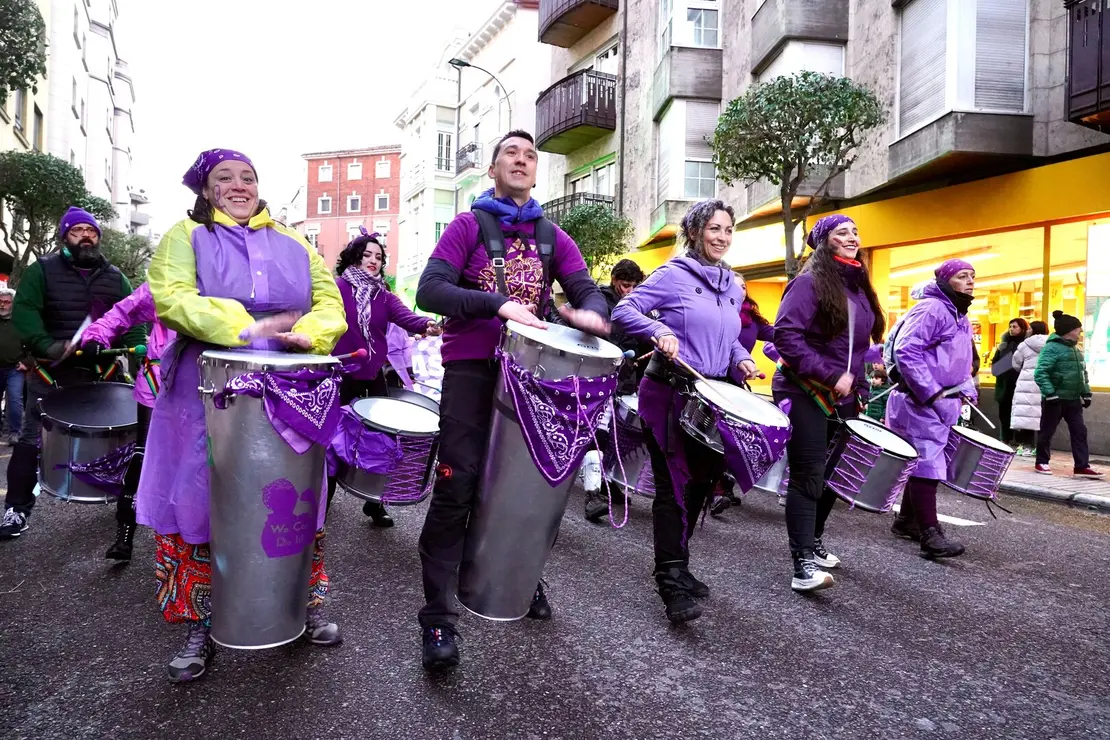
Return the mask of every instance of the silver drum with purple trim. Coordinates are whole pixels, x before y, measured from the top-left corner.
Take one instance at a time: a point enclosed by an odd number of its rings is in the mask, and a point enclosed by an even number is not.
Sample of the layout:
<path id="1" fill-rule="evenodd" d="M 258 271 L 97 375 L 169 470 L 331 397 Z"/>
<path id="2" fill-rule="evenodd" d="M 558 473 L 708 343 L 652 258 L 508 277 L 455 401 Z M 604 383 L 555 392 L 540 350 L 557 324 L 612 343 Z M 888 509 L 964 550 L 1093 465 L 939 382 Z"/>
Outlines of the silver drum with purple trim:
<path id="1" fill-rule="evenodd" d="M 414 505 L 422 502 L 430 495 L 433 481 L 432 475 L 437 457 L 439 430 L 439 404 L 434 400 L 416 393 L 390 389 L 388 397 L 361 398 L 351 404 L 351 409 L 359 418 L 365 428 L 390 435 L 402 450 L 402 458 L 389 475 L 368 472 L 355 465 L 348 465 L 343 475 L 338 477 L 337 482 L 346 492 L 360 499 L 392 505 Z"/>
<path id="2" fill-rule="evenodd" d="M 973 429 L 958 426 L 951 429 L 945 451 L 947 467 L 947 486 L 962 494 L 985 500 L 996 500 L 999 486 L 1015 455 L 1015 451 L 1000 441 Z"/>
<path id="3" fill-rule="evenodd" d="M 605 455 L 604 479 L 628 492 L 652 499 L 655 495 L 654 482 L 650 458 L 642 436 L 648 432 L 642 429 L 638 412 L 638 395 L 626 395 L 618 398 L 614 404 L 615 416 L 610 426 L 610 443 Z"/>
<path id="4" fill-rule="evenodd" d="M 881 424 L 862 417 L 844 421 L 829 448 L 826 463 L 826 485 L 851 506 L 880 514 L 889 511 L 903 490 L 918 460 L 918 453 L 909 441 Z"/>

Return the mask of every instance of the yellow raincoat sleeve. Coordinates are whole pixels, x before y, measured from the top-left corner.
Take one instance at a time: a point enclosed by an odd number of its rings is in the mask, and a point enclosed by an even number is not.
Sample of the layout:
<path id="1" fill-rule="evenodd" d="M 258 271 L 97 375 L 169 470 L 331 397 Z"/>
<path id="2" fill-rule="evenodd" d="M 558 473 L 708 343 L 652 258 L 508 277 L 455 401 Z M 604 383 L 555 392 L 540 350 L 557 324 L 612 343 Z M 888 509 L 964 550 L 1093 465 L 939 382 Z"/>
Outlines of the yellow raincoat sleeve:
<path id="1" fill-rule="evenodd" d="M 312 340 L 311 352 L 323 355 L 329 354 L 347 329 L 345 312 L 341 296 L 334 278 L 323 259 L 311 245 L 297 232 L 275 223 L 275 228 L 281 233 L 295 240 L 308 251 L 312 291 L 312 309 L 295 324 L 293 331 L 304 334 Z"/>
<path id="2" fill-rule="evenodd" d="M 242 346 L 246 344 L 238 335 L 255 321 L 241 303 L 233 299 L 200 296 L 196 281 L 196 258 L 191 242 L 192 229 L 203 227 L 188 219 L 176 224 L 165 234 L 152 258 L 148 271 L 148 281 L 159 319 L 169 328 L 204 342 L 227 347 Z"/>

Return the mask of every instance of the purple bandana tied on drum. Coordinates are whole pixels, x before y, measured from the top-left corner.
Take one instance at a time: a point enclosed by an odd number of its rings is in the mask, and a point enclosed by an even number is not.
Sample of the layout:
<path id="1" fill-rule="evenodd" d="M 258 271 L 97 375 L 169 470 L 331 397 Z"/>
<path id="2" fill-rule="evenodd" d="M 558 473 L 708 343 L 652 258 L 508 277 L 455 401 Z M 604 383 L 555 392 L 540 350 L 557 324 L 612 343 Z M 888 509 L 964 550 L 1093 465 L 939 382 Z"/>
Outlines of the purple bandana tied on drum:
<path id="1" fill-rule="evenodd" d="M 617 373 L 595 378 L 570 377 L 559 380 L 540 379 L 517 363 L 506 353 L 499 351 L 503 378 L 511 396 L 529 452 L 540 473 L 551 486 L 557 486 L 576 472 L 589 445 L 594 439 L 601 417 L 616 388 Z"/>
<path id="2" fill-rule="evenodd" d="M 822 218 L 816 223 L 807 237 L 806 243 L 810 248 L 817 249 L 819 245 L 827 240 L 829 234 L 839 226 L 844 223 L 853 221 L 850 217 L 842 214 L 833 214 Z"/>
<path id="3" fill-rule="evenodd" d="M 741 493 L 752 490 L 782 456 L 791 435 L 791 427 L 765 427 L 757 423 L 735 419 L 714 409 L 716 424 L 722 443 L 726 465 L 733 476 Z"/>
<path id="4" fill-rule="evenodd" d="M 133 442 L 115 449 L 101 457 L 87 463 L 72 463 L 55 465 L 55 469 L 68 468 L 75 478 L 110 495 L 119 496 L 123 494 L 125 476 L 135 453 L 136 444 Z"/>
<path id="5" fill-rule="evenodd" d="M 327 447 L 332 441 L 339 418 L 338 391 L 339 384 L 335 370 L 303 369 L 292 372 L 275 371 L 246 373 L 232 379 L 223 390 L 215 395 L 213 402 L 216 408 L 225 409 L 230 396 L 243 394 L 262 399 L 265 414 L 276 432 L 299 454 L 303 454 L 314 443 Z"/>
<path id="6" fill-rule="evenodd" d="M 201 153 L 190 168 L 186 172 L 183 177 L 182 183 L 197 195 L 201 195 L 208 176 L 215 167 L 225 160 L 237 160 L 248 164 L 254 171 L 257 178 L 257 169 L 253 163 L 245 154 L 229 149 L 211 149 Z"/>
<path id="7" fill-rule="evenodd" d="M 370 473 L 384 475 L 392 473 L 401 459 L 402 452 L 396 441 L 389 435 L 382 432 L 368 429 L 350 406 L 345 406 L 340 409 L 339 419 L 326 455 L 328 475 L 334 477 L 337 473 L 340 461 L 351 467 Z"/>

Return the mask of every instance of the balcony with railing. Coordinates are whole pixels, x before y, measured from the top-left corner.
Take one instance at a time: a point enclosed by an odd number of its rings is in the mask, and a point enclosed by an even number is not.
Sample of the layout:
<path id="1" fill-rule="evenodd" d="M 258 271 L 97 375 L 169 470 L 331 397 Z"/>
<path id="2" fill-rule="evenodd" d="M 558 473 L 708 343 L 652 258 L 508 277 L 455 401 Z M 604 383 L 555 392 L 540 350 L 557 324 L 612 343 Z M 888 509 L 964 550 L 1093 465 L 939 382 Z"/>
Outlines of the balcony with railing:
<path id="1" fill-rule="evenodd" d="M 459 149 L 456 155 L 456 175 L 461 174 L 465 171 L 472 168 L 481 169 L 483 164 L 482 159 L 482 145 L 476 142 L 472 142 Z"/>
<path id="2" fill-rule="evenodd" d="M 614 197 L 586 192 L 578 192 L 549 201 L 543 204 L 544 216 L 557 225 L 573 208 L 580 205 L 594 203 L 605 205 L 612 209 L 614 205 Z"/>
<path id="3" fill-rule="evenodd" d="M 1068 118 L 1071 122 L 1103 131 L 1110 123 L 1110 11 L 1102 0 L 1066 0 L 1065 5 L 1068 11 L 1069 52 L 1067 89 L 1068 93 Z"/>
<path id="4" fill-rule="evenodd" d="M 551 86 L 538 96 L 536 113 L 537 149 L 551 153 L 568 154 L 616 130 L 617 118 L 616 76 L 589 70 L 570 75 Z"/>
<path id="5" fill-rule="evenodd" d="M 541 43 L 567 48 L 573 45 L 619 10 L 619 0 L 540 0 L 539 13 L 539 39 Z"/>

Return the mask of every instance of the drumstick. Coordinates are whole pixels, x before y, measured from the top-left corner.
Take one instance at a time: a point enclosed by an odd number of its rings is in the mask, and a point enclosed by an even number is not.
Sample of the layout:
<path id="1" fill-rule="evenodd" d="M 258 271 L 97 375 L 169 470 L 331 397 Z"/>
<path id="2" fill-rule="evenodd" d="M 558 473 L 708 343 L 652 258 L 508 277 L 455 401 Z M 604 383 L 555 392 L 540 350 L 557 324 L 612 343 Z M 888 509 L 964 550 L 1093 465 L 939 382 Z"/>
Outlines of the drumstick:
<path id="1" fill-rule="evenodd" d="M 890 388 L 875 396 L 870 398 L 869 401 L 872 402 L 876 401 L 884 397 L 889 394 L 894 390 L 900 386 L 897 384 L 893 384 Z"/>
<path id="2" fill-rule="evenodd" d="M 128 354 L 135 354 L 141 356 L 147 355 L 147 348 L 145 345 L 137 345 L 136 347 L 130 348 L 105 349 L 96 354 L 99 356 L 110 356 Z M 86 353 L 82 350 L 77 350 L 74 354 L 80 357 Z"/>
<path id="3" fill-rule="evenodd" d="M 968 406 L 978 414 L 989 427 L 993 430 L 997 429 L 996 425 L 982 412 L 977 408 L 974 404 L 968 403 Z"/>
<path id="4" fill-rule="evenodd" d="M 672 360 L 696 379 L 702 381 L 706 381 L 707 379 L 676 355 Z M 658 348 L 659 344 L 658 339 L 653 338 L 652 340 Z"/>
<path id="5" fill-rule="evenodd" d="M 360 349 L 354 352 L 342 355 L 334 356 L 334 359 L 341 361 L 358 359 L 356 360 L 360 360 L 366 357 L 368 353 L 366 349 Z"/>

